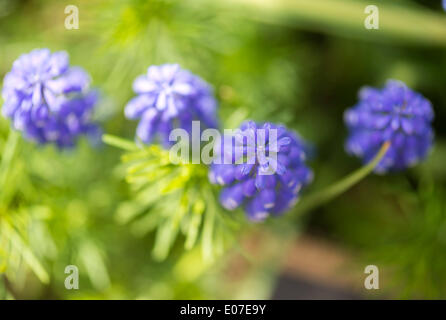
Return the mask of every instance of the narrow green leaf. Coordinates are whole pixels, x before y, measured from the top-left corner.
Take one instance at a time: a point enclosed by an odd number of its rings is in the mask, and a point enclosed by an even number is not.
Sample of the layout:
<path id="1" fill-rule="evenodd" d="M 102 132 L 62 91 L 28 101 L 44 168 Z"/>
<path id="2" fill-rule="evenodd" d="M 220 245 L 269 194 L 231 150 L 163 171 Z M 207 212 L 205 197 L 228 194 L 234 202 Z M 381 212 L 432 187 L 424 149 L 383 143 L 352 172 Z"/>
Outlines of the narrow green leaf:
<path id="1" fill-rule="evenodd" d="M 207 192 L 207 203 L 208 205 L 205 213 L 205 217 L 203 229 L 202 234 L 202 252 L 204 260 L 212 260 L 213 256 L 213 234 L 214 230 L 215 212 L 215 207 L 213 203 L 215 200 L 212 196 L 211 192 Z"/>
<path id="2" fill-rule="evenodd" d="M 10 239 L 10 243 L 14 246 L 15 250 L 21 255 L 23 259 L 32 271 L 34 272 L 41 282 L 45 283 L 49 283 L 49 276 L 47 272 L 34 255 L 30 248 L 26 245 L 20 235 L 4 220 L 2 223 L 2 228 L 3 232 L 7 233 Z"/>
<path id="3" fill-rule="evenodd" d="M 104 134 L 102 137 L 103 142 L 107 144 L 124 150 L 131 151 L 137 151 L 138 149 L 137 145 L 133 142 L 122 138 L 107 134 Z"/>
<path id="4" fill-rule="evenodd" d="M 229 0 L 225 0 L 223 5 L 238 6 L 241 12 L 249 18 L 268 23 L 292 26 L 321 31 L 326 33 L 376 41 L 387 41 L 431 45 L 446 46 L 446 19 L 443 12 L 436 12 L 420 6 L 411 5 L 406 3 L 392 3 L 392 1 L 373 3 L 369 1 L 353 0 Z M 379 30 L 369 30 L 364 27 L 364 22 L 367 16 L 364 9 L 371 4 L 376 4 L 379 10 Z"/>
<path id="5" fill-rule="evenodd" d="M 185 244 L 185 249 L 189 250 L 193 248 L 195 245 L 201 225 L 203 214 L 202 212 L 194 212 L 189 223 Z"/>
<path id="6" fill-rule="evenodd" d="M 16 151 L 20 135 L 15 131 L 11 129 L 6 143 L 3 149 L 1 154 L 0 171 L 0 194 L 3 189 L 7 179 L 12 160 Z M 1 193 L 0 196 L 1 199 Z"/>

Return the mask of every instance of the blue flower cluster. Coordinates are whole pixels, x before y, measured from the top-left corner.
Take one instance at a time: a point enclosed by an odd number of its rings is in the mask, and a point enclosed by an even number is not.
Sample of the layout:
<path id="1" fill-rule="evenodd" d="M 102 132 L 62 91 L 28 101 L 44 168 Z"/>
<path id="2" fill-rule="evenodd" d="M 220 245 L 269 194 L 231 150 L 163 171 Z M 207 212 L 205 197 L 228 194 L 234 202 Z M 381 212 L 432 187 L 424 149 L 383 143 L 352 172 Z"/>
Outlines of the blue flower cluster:
<path id="1" fill-rule="evenodd" d="M 209 176 L 211 183 L 225 185 L 220 198 L 221 203 L 227 210 L 233 210 L 243 205 L 249 219 L 257 221 L 262 220 L 271 214 L 276 215 L 283 213 L 297 202 L 300 190 L 312 180 L 314 173 L 305 165 L 306 155 L 306 149 L 302 140 L 295 134 L 284 127 L 268 123 L 260 124 L 249 121 L 242 124 L 237 133 L 230 139 L 231 143 L 226 144 L 227 139 L 223 139 L 222 143 L 216 148 L 217 157 L 221 157 L 220 164 L 212 164 Z M 227 157 L 230 163 L 224 164 Z"/>
<path id="2" fill-rule="evenodd" d="M 147 73 L 136 78 L 133 84 L 133 89 L 138 95 L 127 104 L 124 115 L 129 119 L 140 119 L 136 134 L 145 143 L 149 145 L 157 136 L 167 148 L 172 144 L 169 140 L 169 135 L 173 128 L 183 128 L 190 134 L 193 120 L 198 120 L 205 126 L 209 128 L 216 128 L 218 124 L 216 113 L 217 104 L 210 87 L 204 80 L 186 70 L 181 69 L 178 64 L 166 64 L 158 66 L 149 66 Z"/>
<path id="3" fill-rule="evenodd" d="M 246 121 L 235 133 L 216 144 L 214 151 L 215 161 L 210 167 L 209 178 L 212 183 L 224 186 L 220 196 L 220 203 L 229 211 L 243 206 L 249 219 L 259 221 L 270 215 L 279 215 L 294 205 L 300 196 L 300 191 L 312 181 L 313 173 L 306 164 L 307 146 L 299 136 L 279 125 Z M 64 52 L 51 53 L 48 49 L 37 49 L 19 57 L 14 63 L 11 71 L 5 76 L 2 93 L 3 101 L 2 114 L 12 120 L 13 127 L 23 133 L 25 137 L 40 143 L 54 143 L 61 148 L 73 146 L 79 135 L 99 136 L 100 130 L 91 120 L 92 112 L 97 101 L 97 94 L 89 89 L 90 78 L 82 68 L 69 66 L 68 55 Z M 434 115 L 431 103 L 420 94 L 415 92 L 399 81 L 391 80 L 381 89 L 366 87 L 360 91 L 358 104 L 345 112 L 345 121 L 350 133 L 346 143 L 347 152 L 362 158 L 365 163 L 370 162 L 386 142 L 391 146 L 375 168 L 376 172 L 398 171 L 414 165 L 424 159 L 431 148 L 434 137 L 432 126 Z M 168 138 L 174 128 L 181 128 L 191 133 L 193 120 L 198 120 L 207 128 L 218 128 L 217 104 L 210 86 L 204 80 L 174 63 L 148 67 L 147 74 L 135 78 L 133 89 L 137 95 L 125 106 L 125 116 L 130 119 L 140 119 L 135 135 L 144 143 L 150 144 L 157 138 L 167 147 L 173 144 Z"/>
<path id="4" fill-rule="evenodd" d="M 383 173 L 389 171 L 398 171 L 414 165 L 425 158 L 432 145 L 434 135 L 431 125 L 434 115 L 431 103 L 421 95 L 413 91 L 402 82 L 390 80 L 382 90 L 368 87 L 363 88 L 359 94 L 360 103 L 345 112 L 345 121 L 351 134 L 346 143 L 346 150 L 350 153 L 362 158 L 366 164 L 374 157 L 385 142 L 390 142 L 390 148 L 375 169 L 376 172 Z"/>
<path id="5" fill-rule="evenodd" d="M 42 144 L 47 143 L 54 143 L 61 148 L 73 146 L 79 135 L 85 134 L 91 136 L 98 136 L 100 130 L 91 120 L 91 115 L 97 99 L 97 94 L 88 90 L 90 80 L 88 74 L 82 69 L 78 67 L 70 67 L 68 56 L 65 52 L 58 52 L 52 53 L 47 49 L 35 49 L 29 53 L 21 55 L 13 64 L 12 70 L 5 75 L 2 95 L 4 102 L 2 113 L 5 117 L 10 118 L 15 129 L 21 131 L 26 138 Z"/>

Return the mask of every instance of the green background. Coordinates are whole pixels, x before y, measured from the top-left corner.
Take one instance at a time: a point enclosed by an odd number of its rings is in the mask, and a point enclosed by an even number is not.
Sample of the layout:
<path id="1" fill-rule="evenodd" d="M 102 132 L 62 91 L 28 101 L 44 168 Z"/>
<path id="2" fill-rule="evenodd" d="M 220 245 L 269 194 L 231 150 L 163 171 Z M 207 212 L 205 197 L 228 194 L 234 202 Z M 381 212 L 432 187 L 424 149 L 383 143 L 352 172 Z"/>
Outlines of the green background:
<path id="1" fill-rule="evenodd" d="M 446 16 L 439 1 L 374 1 L 380 12 L 380 30 L 367 30 L 364 26 L 366 0 L 220 0 L 212 1 L 134 0 L 122 1 L 0 0 L 0 77 L 5 76 L 18 56 L 35 48 L 68 51 L 72 65 L 82 66 L 91 74 L 94 87 L 101 91 L 102 99 L 95 116 L 107 133 L 132 140 L 136 124 L 123 118 L 123 108 L 132 95 L 132 80 L 153 64 L 178 62 L 213 85 L 220 106 L 219 113 L 225 128 L 235 127 L 244 119 L 280 122 L 297 131 L 316 147 L 316 157 L 310 164 L 315 173 L 315 181 L 305 192 L 317 191 L 361 166 L 360 161 L 347 155 L 343 147 L 347 133 L 343 123 L 343 111 L 357 102 L 357 92 L 363 85 L 382 86 L 388 78 L 400 79 L 432 101 L 435 111 L 435 147 L 426 162 L 402 173 L 383 176 L 372 175 L 336 199 L 301 216 L 292 210 L 286 216 L 257 225 L 246 224 L 239 211 L 236 230 L 220 230 L 225 247 L 185 250 L 181 237 L 174 241 L 169 256 L 152 254 L 157 239 L 156 224 L 145 219 L 142 223 L 124 223 L 120 218 L 136 206 L 135 191 L 124 180 L 126 166 L 119 163 L 123 151 L 106 145 L 95 149 L 82 139 L 76 149 L 61 152 L 50 146 L 36 146 L 11 133 L 7 119 L 0 119 L 0 271 L 3 275 L 0 293 L 3 298 L 49 298 L 66 299 L 103 298 L 146 299 L 203 298 L 270 298 L 280 269 L 277 261 L 284 258 L 289 244 L 302 232 L 317 234 L 353 252 L 358 265 L 376 264 L 388 274 L 379 295 L 397 298 L 446 298 L 446 214 L 445 210 L 446 146 L 444 123 L 446 119 Z M 72 291 L 64 289 L 65 267 L 74 264 L 80 268 L 80 290 Z M 66 5 L 76 5 L 79 9 L 79 30 L 67 30 L 64 26 Z M 263 259 L 252 258 L 252 249 L 240 245 L 245 237 L 262 238 L 255 250 Z M 200 237 L 203 247 L 209 246 L 205 232 Z M 215 251 L 208 260 L 202 255 L 206 250 Z M 155 201 L 167 203 L 161 194 Z M 177 212 L 174 206 L 165 212 Z"/>

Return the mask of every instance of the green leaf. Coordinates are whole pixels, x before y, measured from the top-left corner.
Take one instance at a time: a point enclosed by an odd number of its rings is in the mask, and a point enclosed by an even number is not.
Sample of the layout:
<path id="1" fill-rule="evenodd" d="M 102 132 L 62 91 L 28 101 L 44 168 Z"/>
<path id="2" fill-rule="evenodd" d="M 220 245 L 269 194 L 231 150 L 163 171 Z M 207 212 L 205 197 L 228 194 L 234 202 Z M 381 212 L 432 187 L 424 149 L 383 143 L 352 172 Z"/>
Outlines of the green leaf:
<path id="1" fill-rule="evenodd" d="M 299 27 L 349 37 L 360 38 L 366 40 L 421 44 L 425 45 L 446 46 L 446 20 L 443 12 L 439 13 L 425 8 L 404 3 L 394 3 L 390 1 L 375 3 L 369 1 L 351 0 L 233 0 L 225 1 L 225 5 L 236 6 L 249 18 L 268 23 Z M 376 4 L 379 9 L 379 30 L 367 30 L 364 26 L 364 22 L 367 15 L 363 12 L 369 4 Z"/>
<path id="2" fill-rule="evenodd" d="M 128 151 L 134 151 L 138 150 L 138 148 L 134 142 L 111 135 L 105 134 L 102 137 L 103 142 L 109 145 Z"/>
<path id="3" fill-rule="evenodd" d="M 132 185 L 133 197 L 119 206 L 115 218 L 118 223 L 130 223 L 131 231 L 137 236 L 142 236 L 152 231 L 156 231 L 153 257 L 158 260 L 166 259 L 180 233 L 185 236 L 184 248 L 189 251 L 197 245 L 197 239 L 201 236 L 201 241 L 204 259 L 209 260 L 216 255 L 215 249 L 222 251 L 223 241 L 218 242 L 218 248 L 214 247 L 215 231 L 228 233 L 233 229 L 229 227 L 215 228 L 219 224 L 226 224 L 226 220 L 220 217 L 226 214 L 221 208 L 211 204 L 218 201 L 211 191 L 212 187 L 207 177 L 207 166 L 182 162 L 173 165 L 169 160 L 169 151 L 154 145 L 123 155 L 122 159 L 127 165 L 126 181 Z M 225 238 L 220 235 L 219 240 Z"/>
<path id="4" fill-rule="evenodd" d="M 8 238 L 11 248 L 11 251 L 6 254 L 11 255 L 18 254 L 24 260 L 30 269 L 34 272 L 41 282 L 45 283 L 49 283 L 49 276 L 47 272 L 34 255 L 29 246 L 25 242 L 19 234 L 11 227 L 7 221 L 3 219 L 1 222 L 1 227 L 0 231 Z M 8 258 L 11 259 L 11 257 Z"/>

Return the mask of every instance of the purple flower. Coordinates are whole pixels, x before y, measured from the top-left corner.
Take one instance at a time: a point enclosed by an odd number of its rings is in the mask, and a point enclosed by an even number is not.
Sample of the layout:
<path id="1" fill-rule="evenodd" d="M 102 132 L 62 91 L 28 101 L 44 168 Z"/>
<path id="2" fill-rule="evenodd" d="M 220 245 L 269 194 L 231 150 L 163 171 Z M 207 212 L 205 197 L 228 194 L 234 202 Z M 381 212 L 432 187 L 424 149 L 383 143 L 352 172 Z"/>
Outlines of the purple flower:
<path id="1" fill-rule="evenodd" d="M 29 53 L 21 55 L 13 64 L 12 70 L 5 75 L 2 95 L 4 102 L 2 109 L 2 114 L 12 120 L 13 127 L 17 130 L 22 131 L 25 137 L 42 144 L 47 143 L 54 143 L 60 147 L 72 147 L 80 134 L 97 135 L 100 129 L 91 122 L 91 114 L 98 96 L 93 92 L 88 92 L 89 82 L 89 76 L 82 68 L 69 66 L 68 56 L 66 52 L 58 52 L 52 53 L 47 49 L 35 49 Z"/>
<path id="2" fill-rule="evenodd" d="M 420 94 L 415 92 L 399 81 L 389 80 L 383 89 L 378 89 L 367 87 L 361 89 L 359 96 L 360 100 L 358 104 L 345 112 L 345 121 L 348 127 L 350 135 L 346 143 L 346 151 L 362 158 L 366 164 L 375 156 L 380 148 L 385 142 L 389 141 L 391 145 L 387 153 L 374 170 L 379 173 L 390 171 L 398 171 L 414 165 L 425 158 L 433 143 L 434 134 L 431 126 L 434 116 L 433 110 L 430 102 Z"/>
<path id="3" fill-rule="evenodd" d="M 147 73 L 136 78 L 133 84 L 133 89 L 138 95 L 127 104 L 124 115 L 129 119 L 140 119 L 136 134 L 144 143 L 150 144 L 157 135 L 166 147 L 172 144 L 168 138 L 171 130 L 175 128 L 183 128 L 190 133 L 192 121 L 197 120 L 209 128 L 214 128 L 218 126 L 216 111 L 217 105 L 210 87 L 207 83 L 197 76 L 181 68 L 176 64 L 166 64 L 158 66 L 149 66 Z"/>
<path id="4" fill-rule="evenodd" d="M 268 123 L 260 124 L 250 121 L 243 123 L 235 135 L 229 139 L 223 139 L 222 144 L 217 143 L 216 154 L 221 164 L 212 163 L 209 174 L 209 178 L 212 183 L 225 186 L 220 195 L 220 202 L 227 210 L 232 210 L 243 206 L 249 219 L 256 221 L 264 220 L 270 214 L 277 215 L 287 210 L 297 202 L 301 189 L 312 181 L 313 176 L 312 172 L 305 164 L 307 153 L 303 141 L 295 134 L 284 127 Z"/>

